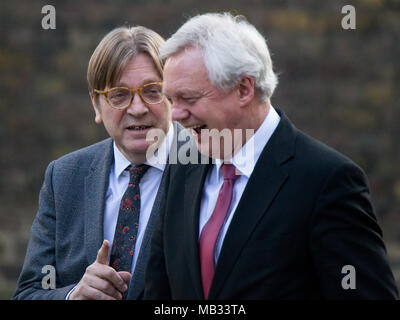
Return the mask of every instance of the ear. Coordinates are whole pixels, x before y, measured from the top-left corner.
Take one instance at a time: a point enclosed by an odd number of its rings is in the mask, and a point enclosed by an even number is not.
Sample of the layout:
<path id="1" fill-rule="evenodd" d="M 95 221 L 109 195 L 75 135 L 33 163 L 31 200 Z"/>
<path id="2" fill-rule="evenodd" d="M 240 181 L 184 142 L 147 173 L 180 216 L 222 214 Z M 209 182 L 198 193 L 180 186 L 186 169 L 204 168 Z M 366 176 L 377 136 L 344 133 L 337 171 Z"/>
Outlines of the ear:
<path id="1" fill-rule="evenodd" d="M 101 115 L 100 108 L 96 102 L 95 98 L 93 93 L 90 93 L 90 97 L 92 104 L 93 107 L 95 112 L 95 122 L 98 124 L 102 123 L 102 119 Z"/>
<path id="2" fill-rule="evenodd" d="M 253 100 L 255 92 L 254 83 L 254 77 L 244 75 L 241 79 L 241 80 L 238 84 L 238 95 L 239 103 L 241 107 L 245 107 L 246 106 Z"/>

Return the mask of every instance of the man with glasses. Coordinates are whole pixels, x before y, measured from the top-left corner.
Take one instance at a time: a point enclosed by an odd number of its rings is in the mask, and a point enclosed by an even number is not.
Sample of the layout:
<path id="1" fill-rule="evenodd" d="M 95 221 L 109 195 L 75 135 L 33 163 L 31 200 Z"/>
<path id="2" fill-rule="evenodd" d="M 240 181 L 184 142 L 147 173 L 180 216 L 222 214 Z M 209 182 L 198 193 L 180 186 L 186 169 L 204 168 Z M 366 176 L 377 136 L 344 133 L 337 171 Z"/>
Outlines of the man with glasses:
<path id="1" fill-rule="evenodd" d="M 181 127 L 172 124 L 170 104 L 162 94 L 162 62 L 158 57 L 158 48 L 165 41 L 154 31 L 139 26 L 131 28 L 118 28 L 106 35 L 95 50 L 89 62 L 87 77 L 90 96 L 95 113 L 95 122 L 104 124 L 110 138 L 62 157 L 48 165 L 40 195 L 39 209 L 33 224 L 25 261 L 14 298 L 21 299 L 139 299 L 143 293 L 144 275 L 154 223 L 158 214 L 160 196 L 165 190 L 164 178 L 168 154 L 158 154 L 158 160 L 150 165 L 146 153 L 150 146 L 169 150 L 176 142 L 177 135 Z M 48 291 L 42 284 L 45 275 L 42 271 L 43 266 L 54 266 L 55 286 Z M 165 134 L 163 139 L 148 141 L 145 136 L 153 129 L 162 130 Z"/>

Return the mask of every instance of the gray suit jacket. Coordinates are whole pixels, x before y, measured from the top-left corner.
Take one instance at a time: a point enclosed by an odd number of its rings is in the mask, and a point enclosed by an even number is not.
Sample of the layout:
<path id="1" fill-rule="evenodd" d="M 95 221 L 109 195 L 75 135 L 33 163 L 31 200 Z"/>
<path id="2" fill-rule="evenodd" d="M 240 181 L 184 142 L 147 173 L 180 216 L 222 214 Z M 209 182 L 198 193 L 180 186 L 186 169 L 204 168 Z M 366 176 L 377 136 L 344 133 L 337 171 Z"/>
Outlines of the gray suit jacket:
<path id="1" fill-rule="evenodd" d="M 109 182 L 109 173 L 114 159 L 111 137 L 98 143 L 66 155 L 50 163 L 46 171 L 43 185 L 40 192 L 38 211 L 33 223 L 30 238 L 24 263 L 13 299 L 65 299 L 66 295 L 80 280 L 84 274 L 87 267 L 94 262 L 103 240 L 103 218 L 105 207 L 105 197 Z M 170 166 L 166 166 L 146 229 L 141 248 L 129 288 L 127 299 L 137 299 L 142 296 L 144 287 L 144 274 L 148 258 L 151 237 L 153 232 L 155 222 L 158 215 L 161 196 L 165 191 L 165 176 Z M 55 267 L 56 279 L 56 288 L 51 290 L 43 289 L 42 280 L 49 272 L 41 269 L 47 265 Z M 174 124 L 174 140 L 172 145 L 171 152 L 175 152 L 184 142 L 177 141 L 177 137 L 182 128 L 179 124 Z"/>

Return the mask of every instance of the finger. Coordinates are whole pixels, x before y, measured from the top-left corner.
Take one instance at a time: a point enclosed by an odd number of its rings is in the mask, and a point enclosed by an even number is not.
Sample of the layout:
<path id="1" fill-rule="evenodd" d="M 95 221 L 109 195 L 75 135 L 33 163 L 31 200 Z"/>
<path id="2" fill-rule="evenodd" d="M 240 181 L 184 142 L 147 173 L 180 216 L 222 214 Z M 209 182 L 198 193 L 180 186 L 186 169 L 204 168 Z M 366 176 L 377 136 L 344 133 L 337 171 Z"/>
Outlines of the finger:
<path id="1" fill-rule="evenodd" d="M 108 295 L 97 289 L 89 286 L 86 286 L 82 292 L 82 297 L 84 297 L 84 299 L 91 300 L 115 300 L 117 299 L 113 297 L 109 295 Z"/>
<path id="2" fill-rule="evenodd" d="M 108 295 L 102 292 L 101 291 L 90 286 L 88 282 L 88 278 L 87 276 L 83 282 L 81 279 L 81 281 L 73 291 L 69 297 L 69 300 L 116 300 L 116 298 Z"/>
<path id="3" fill-rule="evenodd" d="M 110 282 L 117 290 L 121 292 L 125 292 L 128 288 L 127 285 L 120 275 L 119 275 L 115 269 L 109 266 L 103 264 L 97 263 L 96 262 L 93 266 L 92 271 L 94 275 Z"/>
<path id="4" fill-rule="evenodd" d="M 97 254 L 96 262 L 99 262 L 97 263 L 108 265 L 108 256 L 109 252 L 110 244 L 108 240 L 104 240 L 102 245 Z"/>
<path id="5" fill-rule="evenodd" d="M 126 284 L 129 284 L 131 276 L 131 274 L 129 272 L 125 271 L 119 271 L 118 273 L 119 275 L 123 280 Z"/>
<path id="6" fill-rule="evenodd" d="M 107 295 L 114 298 L 114 299 L 121 300 L 122 298 L 122 294 L 108 281 L 104 279 L 97 277 L 92 276 L 87 278 L 87 285 L 94 289 L 98 290 Z"/>

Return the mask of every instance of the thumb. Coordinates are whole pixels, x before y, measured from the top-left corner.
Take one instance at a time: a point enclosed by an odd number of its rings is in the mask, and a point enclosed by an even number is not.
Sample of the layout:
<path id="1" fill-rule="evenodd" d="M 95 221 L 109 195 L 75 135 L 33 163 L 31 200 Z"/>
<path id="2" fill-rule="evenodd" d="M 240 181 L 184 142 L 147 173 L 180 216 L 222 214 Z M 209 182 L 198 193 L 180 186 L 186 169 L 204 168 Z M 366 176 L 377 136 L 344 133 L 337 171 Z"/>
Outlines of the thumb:
<path id="1" fill-rule="evenodd" d="M 109 252 L 110 244 L 108 240 L 104 240 L 102 245 L 97 254 L 96 262 L 107 265 L 109 264 L 108 261 L 108 256 Z"/>

